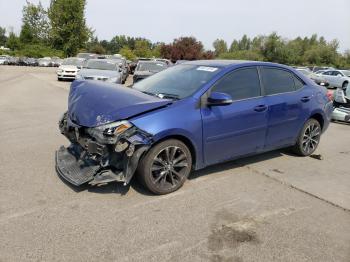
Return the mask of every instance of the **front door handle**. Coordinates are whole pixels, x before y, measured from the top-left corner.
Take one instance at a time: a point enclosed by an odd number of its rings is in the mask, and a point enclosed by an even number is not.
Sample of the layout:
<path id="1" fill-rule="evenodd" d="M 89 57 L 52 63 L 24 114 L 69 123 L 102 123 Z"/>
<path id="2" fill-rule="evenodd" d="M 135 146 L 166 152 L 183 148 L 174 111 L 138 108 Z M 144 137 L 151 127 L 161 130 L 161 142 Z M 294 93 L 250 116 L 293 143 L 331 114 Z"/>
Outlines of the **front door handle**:
<path id="1" fill-rule="evenodd" d="M 262 112 L 266 110 L 267 108 L 267 106 L 265 105 L 259 105 L 255 107 L 254 110 L 254 111 L 258 112 Z"/>
<path id="2" fill-rule="evenodd" d="M 310 101 L 310 96 L 304 96 L 306 97 L 302 97 L 301 100 L 302 102 L 306 102 Z"/>

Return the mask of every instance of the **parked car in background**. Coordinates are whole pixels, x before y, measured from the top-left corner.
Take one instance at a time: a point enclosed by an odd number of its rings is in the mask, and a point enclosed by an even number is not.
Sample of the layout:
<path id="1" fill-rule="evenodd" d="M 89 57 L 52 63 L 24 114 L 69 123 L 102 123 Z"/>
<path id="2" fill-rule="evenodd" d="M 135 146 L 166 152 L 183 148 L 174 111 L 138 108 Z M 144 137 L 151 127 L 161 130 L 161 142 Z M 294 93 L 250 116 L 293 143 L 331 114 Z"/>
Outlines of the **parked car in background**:
<path id="1" fill-rule="evenodd" d="M 27 65 L 30 66 L 38 66 L 38 60 L 35 58 L 27 58 Z"/>
<path id="2" fill-rule="evenodd" d="M 57 78 L 59 81 L 64 80 L 73 80 L 75 79 L 78 72 L 82 67 L 85 60 L 85 59 L 82 58 L 73 57 L 69 58 L 64 59 L 62 63 L 57 70 Z"/>
<path id="3" fill-rule="evenodd" d="M 116 62 L 121 70 L 122 78 L 122 84 L 124 84 L 125 83 L 127 78 L 129 74 L 129 68 L 126 59 L 120 56 L 119 56 L 114 55 L 109 58 L 110 59 Z"/>
<path id="4" fill-rule="evenodd" d="M 350 70 L 329 70 L 324 72 L 320 75 L 323 77 L 329 82 L 329 86 L 336 88 L 340 88 L 341 87 L 346 88 L 350 81 Z"/>
<path id="5" fill-rule="evenodd" d="M 182 64 L 183 63 L 188 62 L 188 60 L 177 60 L 175 64 L 176 65 Z"/>
<path id="6" fill-rule="evenodd" d="M 58 67 L 62 64 L 63 60 L 61 58 L 57 57 L 53 57 L 51 58 L 52 62 L 52 66 L 57 67 Z"/>
<path id="7" fill-rule="evenodd" d="M 97 80 L 121 84 L 122 82 L 122 70 L 119 66 L 119 60 L 103 59 L 90 59 L 86 61 L 83 69 L 82 69 L 77 73 L 76 78 L 78 80 Z"/>
<path id="8" fill-rule="evenodd" d="M 39 58 L 38 61 L 38 66 L 45 67 L 51 67 L 52 65 L 52 61 L 50 57 L 45 57 L 43 58 Z"/>
<path id="9" fill-rule="evenodd" d="M 87 183 L 91 185 L 102 185 L 116 180 L 128 185 L 135 172 L 142 183 L 154 194 L 165 194 L 175 191 L 183 185 L 191 171 L 200 169 L 207 166 L 241 157 L 291 146 L 296 154 L 307 157 L 314 152 L 318 146 L 322 135 L 328 128 L 333 106 L 328 97 L 326 88 L 317 86 L 309 79 L 302 74 L 289 67 L 272 63 L 241 61 L 229 61 L 211 60 L 189 62 L 169 68 L 137 83 L 132 88 L 89 81 L 74 81 L 71 86 L 68 103 L 68 109 L 59 122 L 60 131 L 71 143 L 68 148 L 63 146 L 56 152 L 56 169 L 59 175 L 68 182 L 77 186 Z"/>
<path id="10" fill-rule="evenodd" d="M 136 68 L 135 69 L 133 77 L 133 82 L 135 83 L 148 77 L 161 71 L 162 71 L 169 67 L 168 66 L 166 63 L 158 61 L 154 61 L 151 60 L 147 61 L 139 61 Z"/>
<path id="11" fill-rule="evenodd" d="M 312 72 L 310 69 L 306 68 L 296 68 L 297 71 L 300 72 L 315 82 L 316 84 L 327 87 L 329 86 L 329 84 L 325 78 L 320 75 L 316 75 L 318 74 Z"/>
<path id="12" fill-rule="evenodd" d="M 9 56 L 4 55 L 0 55 L 0 65 L 7 65 L 9 60 Z"/>
<path id="13" fill-rule="evenodd" d="M 93 53 L 78 53 L 77 56 L 78 58 L 82 58 L 87 60 L 90 59 L 96 59 L 98 55 Z"/>
<path id="14" fill-rule="evenodd" d="M 17 57 L 9 57 L 8 60 L 8 65 L 18 65 L 19 58 Z"/>

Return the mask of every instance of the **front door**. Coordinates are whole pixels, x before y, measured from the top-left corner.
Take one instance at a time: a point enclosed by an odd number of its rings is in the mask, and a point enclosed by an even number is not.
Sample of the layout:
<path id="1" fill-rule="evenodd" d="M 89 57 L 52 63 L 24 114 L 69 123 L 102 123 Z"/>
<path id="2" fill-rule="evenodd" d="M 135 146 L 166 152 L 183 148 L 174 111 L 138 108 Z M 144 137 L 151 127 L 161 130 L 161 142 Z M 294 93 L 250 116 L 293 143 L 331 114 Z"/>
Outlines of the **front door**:
<path id="1" fill-rule="evenodd" d="M 267 108 L 265 98 L 261 97 L 261 91 L 258 73 L 256 67 L 249 67 L 235 70 L 227 74 L 221 79 L 211 88 L 210 92 L 221 92 L 231 95 L 233 103 L 225 106 L 204 106 L 201 110 L 203 125 L 203 138 L 205 161 L 207 165 L 217 163 L 237 157 L 257 152 L 263 149 L 264 145 L 267 126 Z"/>

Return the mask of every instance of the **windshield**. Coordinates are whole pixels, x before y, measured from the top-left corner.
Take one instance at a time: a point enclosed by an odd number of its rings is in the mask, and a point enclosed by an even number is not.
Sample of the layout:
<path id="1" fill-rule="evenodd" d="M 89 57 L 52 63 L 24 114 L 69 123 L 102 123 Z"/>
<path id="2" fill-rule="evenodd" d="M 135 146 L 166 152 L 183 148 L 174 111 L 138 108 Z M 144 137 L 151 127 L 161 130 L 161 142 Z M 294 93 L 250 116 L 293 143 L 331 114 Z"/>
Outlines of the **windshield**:
<path id="1" fill-rule="evenodd" d="M 84 60 L 83 59 L 73 58 L 68 58 L 64 60 L 62 64 L 63 65 L 67 65 L 82 66 Z"/>
<path id="2" fill-rule="evenodd" d="M 214 77 L 220 70 L 219 68 L 194 65 L 186 65 L 182 64 L 182 65 L 175 66 L 149 77 L 141 81 L 136 83 L 133 88 L 142 92 L 152 95 L 156 95 L 162 98 L 168 98 L 181 99 L 189 96 L 192 94 Z"/>
<path id="3" fill-rule="evenodd" d="M 87 63 L 86 68 L 90 69 L 105 70 L 117 70 L 117 67 L 115 62 L 108 61 L 104 60 L 89 60 Z"/>
<path id="4" fill-rule="evenodd" d="M 166 64 L 161 62 L 156 62 L 158 63 L 152 62 L 140 62 L 137 67 L 136 71 L 146 71 L 155 72 L 159 72 L 167 68 Z"/>
<path id="5" fill-rule="evenodd" d="M 350 70 L 341 70 L 342 73 L 346 76 L 350 77 Z"/>
<path id="6" fill-rule="evenodd" d="M 311 72 L 307 70 L 303 69 L 298 69 L 296 70 L 307 76 L 311 75 Z"/>

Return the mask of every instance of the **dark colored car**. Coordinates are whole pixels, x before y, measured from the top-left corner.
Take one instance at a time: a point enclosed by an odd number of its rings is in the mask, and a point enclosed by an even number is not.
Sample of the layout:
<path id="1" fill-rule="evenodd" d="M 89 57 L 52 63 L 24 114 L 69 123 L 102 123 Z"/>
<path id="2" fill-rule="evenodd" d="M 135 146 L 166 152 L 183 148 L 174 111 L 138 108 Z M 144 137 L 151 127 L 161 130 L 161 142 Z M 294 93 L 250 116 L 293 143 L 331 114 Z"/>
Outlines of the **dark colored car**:
<path id="1" fill-rule="evenodd" d="M 165 70 L 169 66 L 165 63 L 160 61 L 139 61 L 136 68 L 134 72 L 133 78 L 133 82 L 135 83 L 148 77 L 152 75 L 161 71 Z"/>
<path id="2" fill-rule="evenodd" d="M 100 185 L 115 181 L 123 182 L 127 186 L 135 172 L 144 185 L 153 193 L 162 194 L 173 192 L 181 187 L 192 170 L 197 170 L 207 166 L 241 157 L 291 146 L 298 155 L 307 156 L 315 151 L 320 141 L 321 135 L 328 127 L 333 107 L 324 87 L 319 86 L 302 74 L 289 67 L 273 63 L 211 60 L 187 62 L 170 68 L 137 83 L 131 88 L 93 81 L 74 81 L 71 87 L 68 102 L 68 110 L 59 122 L 60 131 L 72 142 L 68 148 L 63 146 L 56 152 L 56 167 L 59 174 L 67 181 L 77 186 L 83 184 Z"/>

